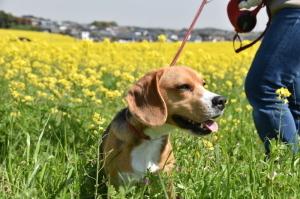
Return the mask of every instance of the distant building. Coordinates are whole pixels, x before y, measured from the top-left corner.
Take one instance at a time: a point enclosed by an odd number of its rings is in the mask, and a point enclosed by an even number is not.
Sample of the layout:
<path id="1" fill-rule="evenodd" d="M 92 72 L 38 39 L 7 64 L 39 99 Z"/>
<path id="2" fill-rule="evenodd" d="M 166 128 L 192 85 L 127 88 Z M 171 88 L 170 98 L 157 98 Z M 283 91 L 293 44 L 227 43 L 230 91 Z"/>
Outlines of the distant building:
<path id="1" fill-rule="evenodd" d="M 82 31 L 81 34 L 81 39 L 84 40 L 91 40 L 90 36 L 90 32 L 86 31 Z"/>
<path id="2" fill-rule="evenodd" d="M 76 22 L 70 21 L 66 21 L 58 22 L 30 15 L 26 15 L 19 18 L 22 22 L 33 26 L 43 31 L 65 34 L 84 40 L 102 41 L 105 37 L 112 41 L 125 42 L 142 41 L 146 40 L 151 42 L 152 41 L 157 41 L 158 35 L 166 35 L 167 41 L 171 42 L 182 41 L 186 33 L 187 29 L 176 30 L 172 29 L 154 28 L 146 28 L 131 26 L 116 26 L 103 27 L 97 26 L 93 23 L 85 24 L 81 24 Z M 215 42 L 220 41 L 231 41 L 235 33 L 236 32 L 223 30 L 212 28 L 206 28 L 202 29 L 194 29 L 188 41 L 194 42 L 211 41 Z M 254 32 L 249 33 L 240 35 L 242 39 L 255 39 L 261 33 Z"/>
<path id="3" fill-rule="evenodd" d="M 26 15 L 21 17 L 23 18 L 31 21 L 31 25 L 35 27 L 38 27 L 40 30 L 55 33 L 59 33 L 59 27 L 58 23 L 49 19 L 45 19 L 43 18 L 37 17 L 30 15 Z"/>

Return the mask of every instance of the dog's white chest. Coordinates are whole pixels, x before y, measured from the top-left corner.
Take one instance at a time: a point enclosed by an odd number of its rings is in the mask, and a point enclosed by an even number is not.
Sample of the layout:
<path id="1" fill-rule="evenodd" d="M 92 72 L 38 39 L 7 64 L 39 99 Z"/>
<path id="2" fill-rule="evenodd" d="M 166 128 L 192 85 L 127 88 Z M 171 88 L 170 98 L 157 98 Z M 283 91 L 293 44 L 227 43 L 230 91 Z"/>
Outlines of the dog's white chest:
<path id="1" fill-rule="evenodd" d="M 131 154 L 132 162 L 131 160 L 132 167 L 135 173 L 141 173 L 145 174 L 148 169 L 150 172 L 154 172 L 158 170 L 159 170 L 159 161 L 161 153 L 162 146 L 165 138 L 163 136 L 168 134 L 175 128 L 168 124 L 163 125 L 158 127 L 154 127 L 146 129 L 144 133 L 149 136 L 150 136 L 151 140 L 147 140 L 143 141 L 143 143 L 138 146 L 134 148 Z"/>
<path id="2" fill-rule="evenodd" d="M 159 170 L 159 162 L 162 148 L 166 138 L 163 136 L 169 134 L 172 129 L 171 125 L 166 124 L 159 127 L 150 128 L 146 129 L 144 133 L 149 136 L 152 140 L 145 140 L 139 145 L 134 148 L 131 153 L 131 165 L 134 172 L 126 173 L 120 173 L 120 178 L 122 182 L 127 182 L 132 180 L 137 181 L 143 178 L 148 170 L 150 172 L 155 172 Z"/>
<path id="3" fill-rule="evenodd" d="M 135 173 L 145 174 L 148 169 L 150 172 L 154 172 L 158 170 L 159 170 L 159 164 L 158 166 L 162 146 L 163 138 L 158 138 L 160 139 L 142 141 L 144 142 L 143 143 L 133 149 L 131 155 L 131 161 L 132 167 Z"/>

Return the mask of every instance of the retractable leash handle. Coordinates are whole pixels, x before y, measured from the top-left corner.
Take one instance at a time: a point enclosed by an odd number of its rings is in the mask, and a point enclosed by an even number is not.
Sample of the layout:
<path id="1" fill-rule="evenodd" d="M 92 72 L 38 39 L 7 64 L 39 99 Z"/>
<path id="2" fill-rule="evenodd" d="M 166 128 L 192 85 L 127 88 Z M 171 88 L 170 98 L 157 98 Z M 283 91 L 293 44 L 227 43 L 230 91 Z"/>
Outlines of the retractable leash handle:
<path id="1" fill-rule="evenodd" d="M 256 43 L 263 37 L 269 26 L 270 20 L 271 18 L 270 11 L 266 5 L 266 0 L 263 0 L 255 9 L 251 10 L 242 10 L 239 8 L 239 4 L 245 0 L 230 0 L 227 7 L 227 12 L 229 19 L 231 23 L 235 29 L 236 33 L 233 38 L 233 46 L 236 53 L 238 53 L 252 46 Z M 244 46 L 242 44 L 241 37 L 240 39 L 239 33 L 244 33 L 251 32 L 254 28 L 256 24 L 257 20 L 256 21 L 256 16 L 258 13 L 264 6 L 266 6 L 268 15 L 269 16 L 269 20 L 265 29 L 263 32 L 260 36 L 250 43 Z M 240 44 L 240 48 L 236 48 L 235 41 L 238 40 Z"/>
<path id="2" fill-rule="evenodd" d="M 256 16 L 260 10 L 264 5 L 264 3 L 263 2 L 257 5 L 255 9 L 251 10 L 241 9 L 239 8 L 239 4 L 246 0 L 230 0 L 227 7 L 227 13 L 230 21 L 234 28 L 236 32 L 240 33 L 244 33 L 252 31 L 257 23 Z"/>

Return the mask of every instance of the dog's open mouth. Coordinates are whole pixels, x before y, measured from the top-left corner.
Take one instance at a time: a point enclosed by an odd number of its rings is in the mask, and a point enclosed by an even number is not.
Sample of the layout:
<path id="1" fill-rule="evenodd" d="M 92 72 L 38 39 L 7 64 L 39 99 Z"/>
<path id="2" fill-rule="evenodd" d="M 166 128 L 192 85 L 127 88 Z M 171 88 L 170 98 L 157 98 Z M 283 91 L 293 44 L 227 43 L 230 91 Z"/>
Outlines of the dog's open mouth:
<path id="1" fill-rule="evenodd" d="M 199 123 L 183 117 L 179 115 L 173 115 L 172 118 L 173 120 L 180 128 L 189 130 L 193 133 L 197 135 L 205 135 L 218 131 L 218 125 L 215 121 L 211 120 L 207 120 L 203 122 Z"/>

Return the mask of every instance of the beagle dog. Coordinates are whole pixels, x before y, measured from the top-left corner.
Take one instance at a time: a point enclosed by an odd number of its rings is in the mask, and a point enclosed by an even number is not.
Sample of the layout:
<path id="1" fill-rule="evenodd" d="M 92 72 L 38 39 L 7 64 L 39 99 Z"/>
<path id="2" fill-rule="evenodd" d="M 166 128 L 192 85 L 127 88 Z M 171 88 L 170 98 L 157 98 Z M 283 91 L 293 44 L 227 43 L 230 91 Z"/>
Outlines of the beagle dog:
<path id="1" fill-rule="evenodd" d="M 173 66 L 159 69 L 149 73 L 144 76 L 135 83 L 129 91 L 126 99 L 128 107 L 120 111 L 114 118 L 102 136 L 102 142 L 100 148 L 103 159 L 103 165 L 105 173 L 111 184 L 117 187 L 132 181 L 138 181 L 142 179 L 147 172 L 152 172 L 163 171 L 169 173 L 174 166 L 175 160 L 173 154 L 169 136 L 174 127 L 178 127 L 187 131 L 196 136 L 206 135 L 218 131 L 218 124 L 213 120 L 222 114 L 226 103 L 226 98 L 217 94 L 210 92 L 204 87 L 205 83 L 202 77 L 190 68 L 183 66 Z"/>

